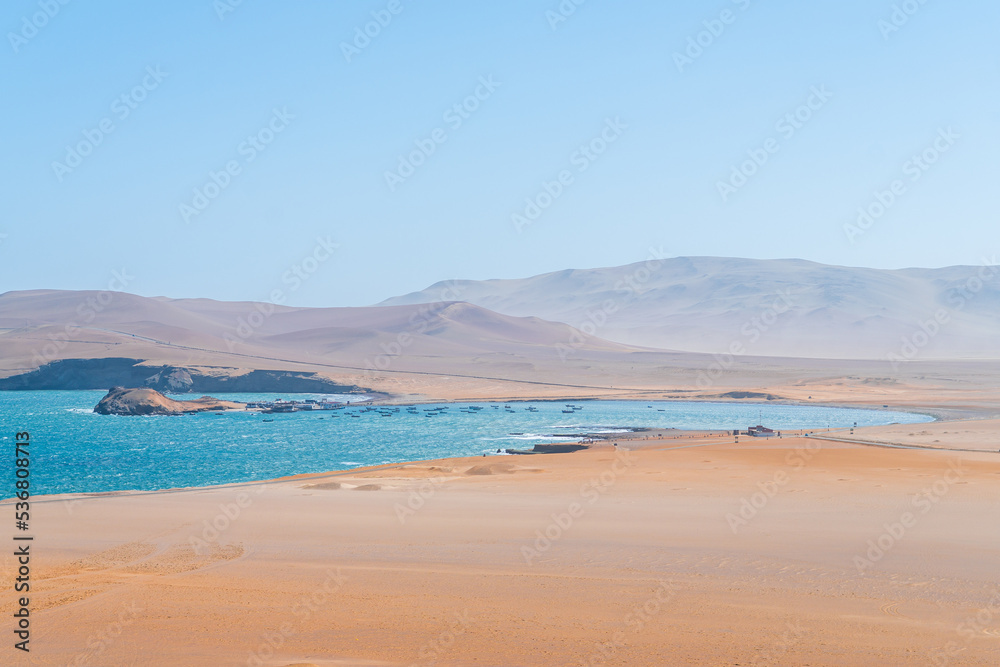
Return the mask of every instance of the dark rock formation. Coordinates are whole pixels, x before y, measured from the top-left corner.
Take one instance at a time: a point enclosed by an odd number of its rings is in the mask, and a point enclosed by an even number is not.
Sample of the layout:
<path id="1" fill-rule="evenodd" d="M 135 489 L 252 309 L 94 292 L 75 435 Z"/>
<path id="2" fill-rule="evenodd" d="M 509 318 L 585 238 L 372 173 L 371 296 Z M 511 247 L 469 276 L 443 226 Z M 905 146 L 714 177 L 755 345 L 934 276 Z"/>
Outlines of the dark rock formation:
<path id="1" fill-rule="evenodd" d="M 177 368 L 170 369 L 165 367 L 165 369 L 147 378 L 143 384 L 148 387 L 172 393 L 184 393 L 192 391 L 194 381 L 189 371 L 185 369 Z"/>
<path id="2" fill-rule="evenodd" d="M 718 395 L 722 398 L 743 399 L 764 399 L 769 401 L 779 399 L 780 397 L 767 393 L 747 391 L 732 391 L 724 393 Z"/>
<path id="3" fill-rule="evenodd" d="M 51 362 L 32 371 L 0 380 L 0 390 L 66 390 L 101 389 L 111 386 L 146 387 L 169 393 L 196 392 L 266 392 L 289 393 L 356 393 L 365 391 L 358 386 L 338 384 L 316 373 L 274 370 L 254 370 L 246 372 L 241 369 L 229 368 L 202 369 L 143 365 L 141 360 L 124 358 L 106 358 L 102 359 L 70 359 Z"/>
<path id="4" fill-rule="evenodd" d="M 84 389 L 102 389 L 112 386 L 142 386 L 146 377 L 156 371 L 148 367 L 137 367 L 138 360 L 121 358 L 105 358 L 103 359 L 73 359 L 53 361 L 27 373 L 0 379 L 0 390 L 40 390 L 59 389 L 63 390 Z"/>

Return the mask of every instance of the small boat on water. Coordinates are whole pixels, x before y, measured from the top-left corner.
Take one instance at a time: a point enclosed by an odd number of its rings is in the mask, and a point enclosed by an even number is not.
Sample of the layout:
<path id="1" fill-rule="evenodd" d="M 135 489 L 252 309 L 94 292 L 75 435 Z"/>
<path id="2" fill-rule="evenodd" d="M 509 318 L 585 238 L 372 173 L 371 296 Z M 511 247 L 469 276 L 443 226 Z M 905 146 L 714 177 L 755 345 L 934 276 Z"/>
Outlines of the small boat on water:
<path id="1" fill-rule="evenodd" d="M 270 422 L 272 422 L 275 420 L 271 419 L 265 419 L 262 421 L 266 423 Z"/>

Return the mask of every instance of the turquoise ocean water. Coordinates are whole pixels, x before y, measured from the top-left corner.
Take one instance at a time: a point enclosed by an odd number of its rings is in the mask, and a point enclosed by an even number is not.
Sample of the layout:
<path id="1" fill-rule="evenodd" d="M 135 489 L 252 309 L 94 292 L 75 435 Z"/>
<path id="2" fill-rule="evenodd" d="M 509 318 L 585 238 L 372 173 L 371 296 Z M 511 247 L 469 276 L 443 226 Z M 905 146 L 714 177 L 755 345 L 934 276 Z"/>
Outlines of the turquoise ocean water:
<path id="1" fill-rule="evenodd" d="M 362 404 L 341 411 L 262 415 L 248 412 L 212 413 L 165 417 L 126 417 L 97 415 L 92 412 L 104 391 L 34 391 L 0 393 L 0 438 L 13 466 L 14 433 L 25 430 L 31 433 L 32 494 L 160 489 L 238 482 L 412 460 L 493 453 L 499 448 L 530 448 L 534 443 L 560 441 L 556 436 L 603 430 L 611 433 L 629 427 L 696 429 L 744 429 L 759 422 L 776 429 L 822 428 L 931 421 L 929 416 L 910 413 L 794 405 L 676 402 L 576 401 L 581 410 L 564 415 L 566 401 L 511 402 L 509 410 L 499 403 L 452 404 L 428 418 L 427 411 L 446 404 L 415 406 L 416 415 L 401 407 L 390 416 L 361 411 Z M 241 401 L 320 397 L 320 395 L 218 394 L 219 398 Z M 0 498 L 14 495 L 11 478 Z M 479 405 L 484 409 L 467 413 L 467 405 Z"/>

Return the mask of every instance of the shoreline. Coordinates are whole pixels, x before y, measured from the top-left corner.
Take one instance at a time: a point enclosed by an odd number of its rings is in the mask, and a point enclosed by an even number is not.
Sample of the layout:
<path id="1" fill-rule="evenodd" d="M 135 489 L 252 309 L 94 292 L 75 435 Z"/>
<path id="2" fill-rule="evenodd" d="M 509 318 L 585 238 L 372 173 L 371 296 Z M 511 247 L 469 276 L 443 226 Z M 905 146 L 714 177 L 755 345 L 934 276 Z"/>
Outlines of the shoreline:
<path id="1" fill-rule="evenodd" d="M 695 389 L 673 389 L 651 388 L 646 390 L 602 388 L 602 393 L 587 395 L 576 394 L 535 396 L 520 394 L 516 396 L 491 395 L 479 396 L 420 397 L 410 394 L 395 394 L 375 390 L 358 393 L 368 398 L 349 405 L 383 405 L 394 406 L 475 403 L 513 404 L 518 403 L 559 403 L 565 401 L 671 402 L 677 402 L 760 405 L 789 405 L 904 412 L 935 417 L 940 414 L 955 413 L 989 416 L 1000 414 L 1000 404 L 987 406 L 973 404 L 950 406 L 929 405 L 921 401 L 915 404 L 894 402 L 884 403 L 874 398 L 869 402 L 843 401 L 824 399 L 812 400 L 788 396 L 778 396 L 772 399 L 758 397 L 740 398 L 701 394 L 686 396 L 676 394 L 703 391 Z M 214 398 L 211 394 L 230 395 L 247 394 L 251 395 L 270 394 L 284 396 L 317 396 L 332 395 L 331 392 L 316 391 L 294 392 L 269 390 L 265 391 L 218 391 L 209 393 L 199 392 L 160 392 L 169 397 L 207 396 Z M 4 393 L 21 394 L 33 392 L 62 392 L 67 391 L 108 392 L 106 388 L 76 389 L 0 389 L 0 396 Z M 630 392 L 625 397 L 612 392 Z M 172 399 L 180 401 L 193 399 Z M 513 379 L 509 382 L 522 382 Z"/>
<path id="2" fill-rule="evenodd" d="M 161 489 L 126 489 L 92 492 L 70 492 L 33 496 L 33 503 L 50 503 L 74 499 L 97 499 L 128 496 L 132 497 L 242 488 L 284 483 L 308 477 L 317 478 L 360 475 L 409 466 L 428 465 L 469 458 L 494 460 L 519 455 L 515 454 L 486 454 L 479 456 L 460 456 L 431 459 L 416 459 L 343 469 L 295 473 L 279 477 L 188 487 L 169 487 Z M 589 443 L 589 450 L 615 440 L 624 442 L 663 441 L 677 437 L 698 438 L 723 438 L 732 441 L 731 431 L 724 429 L 667 429 L 651 427 L 622 427 L 636 430 L 614 434 L 590 434 L 598 437 L 595 442 Z M 901 444 L 856 438 L 838 438 L 830 440 L 862 446 L 938 452 L 957 452 L 991 454 L 997 450 L 952 448 Z M 817 440 L 823 440 L 827 435 L 852 431 L 850 427 L 821 428 L 793 429 L 781 437 L 755 437 L 740 435 L 741 443 L 776 441 L 806 437 L 807 430 Z M 869 426 L 855 429 L 860 432 L 894 426 L 918 427 L 931 424 L 942 425 L 992 421 L 985 418 L 947 420 L 938 418 L 931 422 Z M 0 507 L 12 505 L 16 498 L 0 498 Z M 577 452 L 545 453 L 546 456 L 569 456 Z M 669 438 L 664 436 L 669 430 L 678 432 Z M 570 444 L 566 443 L 538 443 L 543 444 Z M 533 456 L 544 455 L 536 452 Z"/>
<path id="3" fill-rule="evenodd" d="M 47 494 L 35 496 L 33 502 L 55 502 L 66 497 L 95 498 L 125 495 L 136 496 L 204 490 L 274 483 L 303 475 L 339 474 L 381 466 L 412 465 L 446 459 L 416 459 L 348 469 L 335 469 L 316 472 L 301 472 L 274 478 L 258 479 L 218 484 L 186 487 L 167 487 L 160 489 L 117 489 L 105 491 L 81 491 Z M 698 403 L 752 405 L 788 405 L 804 407 L 869 410 L 881 412 L 901 412 L 929 417 L 935 421 L 923 423 L 940 423 L 960 420 L 947 420 L 942 418 L 942 410 L 924 406 L 908 406 L 896 407 L 890 404 L 877 406 L 862 404 L 814 403 L 779 399 L 764 401 L 749 399 L 731 398 L 727 400 L 658 399 L 584 398 L 577 397 L 575 401 L 612 401 L 636 403 L 650 402 L 667 403 Z M 558 403 L 572 398 L 521 398 L 509 400 L 492 399 L 475 401 L 456 399 L 423 402 L 395 403 L 391 394 L 382 394 L 389 400 L 384 403 L 373 397 L 350 407 L 386 405 L 401 407 L 407 405 L 454 405 L 468 403 L 504 404 L 523 403 Z M 255 412 L 267 414 L 258 410 L 231 408 L 223 412 Z M 623 428 L 642 430 L 664 430 L 654 427 L 628 426 Z M 0 498 L 0 507 L 10 505 L 15 498 Z M 521 454 L 495 454 L 483 453 L 484 457 L 491 458 L 497 456 L 517 456 Z M 219 392 L 225 394 L 249 393 L 254 394 L 279 392 Z M 31 390 L 36 391 L 102 391 L 98 390 Z M 322 395 L 322 392 L 305 392 L 300 395 Z M 721 429 L 704 429 L 699 432 L 708 433 Z M 185 414 L 168 415 L 145 415 L 179 417 Z M 590 434 L 601 440 L 605 434 Z M 801 434 L 805 429 L 793 429 Z M 128 415 L 140 418 L 144 415 Z M 817 427 L 812 431 L 818 431 L 823 427 Z M 618 439 L 626 439 L 623 433 Z M 185 413 L 189 415 L 200 413 Z"/>
<path id="4" fill-rule="evenodd" d="M 731 398 L 727 400 L 655 399 L 583 398 L 577 397 L 576 401 L 611 401 L 637 403 L 649 402 L 666 403 L 684 403 L 733 404 L 763 406 L 770 404 L 843 409 L 901 412 L 929 417 L 936 421 L 942 421 L 938 415 L 917 411 L 925 408 L 903 408 L 895 409 L 891 406 L 874 407 L 867 405 L 852 405 L 809 403 L 780 400 L 761 401 L 754 399 Z M 300 475 L 338 473 L 342 470 L 328 470 L 315 473 L 295 473 L 281 477 L 225 483 L 215 485 L 184 487 L 168 487 L 161 489 L 117 489 L 105 491 L 79 491 L 39 495 L 34 498 L 59 498 L 65 496 L 95 497 L 126 494 L 137 495 L 204 489 L 223 488 L 231 485 L 262 484 Z M 452 399 L 436 401 L 403 403 L 381 402 L 374 396 L 359 404 L 346 404 L 345 408 L 391 405 L 397 407 L 424 405 L 454 405 L 468 403 L 496 403 L 500 405 L 518 403 L 558 403 L 572 398 L 521 398 L 514 400 L 483 399 L 475 401 Z M 109 416 L 145 417 L 158 416 L 177 417 L 204 413 L 198 412 L 190 412 L 165 415 L 100 415 Z M 244 407 L 209 411 L 238 413 L 249 412 L 269 414 L 258 409 L 248 409 Z M 643 430 L 662 430 L 655 427 L 633 426 L 624 426 L 620 428 Z M 412 464 L 426 460 L 418 459 L 413 461 L 391 462 L 382 465 L 401 465 Z M 483 456 L 523 455 L 525 451 L 509 454 L 499 454 L 484 453 Z M 279 392 L 218 392 L 227 395 L 245 393 L 254 394 Z M 13 501 L 13 497 L 0 499 L 0 507 Z M 322 392 L 305 392 L 297 395 L 322 396 Z M 36 391 L 103 391 L 99 390 L 31 390 Z M 600 440 L 607 434 L 589 434 Z M 705 429 L 700 432 L 709 432 L 727 429 Z M 384 394 L 391 400 L 394 395 Z M 47 500 L 39 500 L 35 502 L 51 502 Z M 301 411 L 311 415 L 311 411 Z M 805 429 L 792 429 L 801 432 Z"/>
<path id="5" fill-rule="evenodd" d="M 999 501 L 997 453 L 897 450 L 800 437 L 732 439 L 703 432 L 641 433 L 573 453 L 514 457 L 446 458 L 299 475 L 239 484 L 134 493 L 46 497 L 33 509 L 46 540 L 39 544 L 32 613 L 39 627 L 61 627 L 62 632 L 38 637 L 38 664 L 67 664 L 130 603 L 139 610 L 102 657 L 107 664 L 128 664 L 130 648 L 139 636 L 153 664 L 243 664 L 255 651 L 268 667 L 420 664 L 421 647 L 450 631 L 454 636 L 438 665 L 474 664 L 484 654 L 503 664 L 579 664 L 622 630 L 612 664 L 752 664 L 761 651 L 781 656 L 779 663 L 844 667 L 861 662 L 908 664 L 956 640 L 964 642 L 962 665 L 995 665 L 991 637 L 962 638 L 953 628 L 988 605 L 1000 544 L 982 530 L 980 517 Z M 894 526 L 908 509 L 917 521 L 889 543 L 883 523 Z M 902 500 L 916 493 L 936 494 L 926 513 Z M 628 616 L 654 598 L 640 625 L 630 624 Z M 222 624 L 227 643 L 197 629 Z M 952 433 L 957 421 L 921 425 Z M 846 648 L 840 655 L 827 652 L 830 642 Z M 802 631 L 787 641 L 789 622 Z M 241 610 L 237 617 L 218 615 L 228 608 Z"/>

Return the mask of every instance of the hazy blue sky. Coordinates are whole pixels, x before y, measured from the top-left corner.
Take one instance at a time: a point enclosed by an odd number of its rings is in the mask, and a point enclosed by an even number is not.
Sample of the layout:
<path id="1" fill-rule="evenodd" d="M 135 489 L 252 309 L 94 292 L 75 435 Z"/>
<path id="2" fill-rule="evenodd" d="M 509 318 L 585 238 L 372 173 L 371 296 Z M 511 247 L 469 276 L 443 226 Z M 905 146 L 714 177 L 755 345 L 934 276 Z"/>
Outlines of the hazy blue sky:
<path id="1" fill-rule="evenodd" d="M 365 305 L 448 278 L 521 277 L 558 269 L 617 265 L 646 259 L 652 246 L 670 255 L 797 257 L 828 263 L 891 268 L 975 263 L 1000 249 L 996 179 L 1000 152 L 1000 5 L 990 0 L 803 0 L 673 2 L 588 0 L 564 18 L 558 0 L 517 0 L 509 2 L 181 0 L 168 3 L 7 0 L 2 8 L 3 214 L 0 220 L 0 290 L 40 288 L 102 289 L 124 267 L 129 291 L 149 295 L 260 299 L 281 288 L 293 305 Z M 418 145 L 435 148 L 403 181 L 387 178 Z M 885 213 L 853 229 L 860 206 L 878 211 Z M 746 164 L 746 183 L 731 174 L 754 153 L 763 165 Z M 533 221 L 526 198 L 548 205 Z M 339 244 L 326 262 L 327 252 L 316 239 Z"/>

